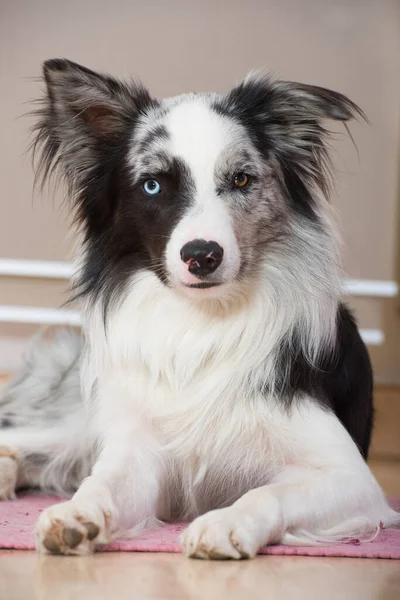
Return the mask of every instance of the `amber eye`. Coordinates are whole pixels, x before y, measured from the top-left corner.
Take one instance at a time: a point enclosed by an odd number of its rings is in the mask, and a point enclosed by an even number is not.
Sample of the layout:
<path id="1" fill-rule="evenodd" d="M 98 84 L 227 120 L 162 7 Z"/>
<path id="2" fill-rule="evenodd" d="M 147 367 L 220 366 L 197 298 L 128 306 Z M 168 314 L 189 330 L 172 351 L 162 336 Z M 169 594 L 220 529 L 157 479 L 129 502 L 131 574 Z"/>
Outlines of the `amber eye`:
<path id="1" fill-rule="evenodd" d="M 234 178 L 234 183 L 235 187 L 240 188 L 242 188 L 246 186 L 249 182 L 249 176 L 243 172 L 239 172 Z"/>

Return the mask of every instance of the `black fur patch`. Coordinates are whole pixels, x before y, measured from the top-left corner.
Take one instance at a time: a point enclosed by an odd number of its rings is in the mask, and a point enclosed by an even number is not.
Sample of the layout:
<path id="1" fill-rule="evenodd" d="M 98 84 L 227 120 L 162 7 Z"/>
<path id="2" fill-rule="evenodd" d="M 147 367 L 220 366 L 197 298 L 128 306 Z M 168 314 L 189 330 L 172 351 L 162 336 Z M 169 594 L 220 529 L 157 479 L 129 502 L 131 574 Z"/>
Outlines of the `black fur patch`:
<path id="1" fill-rule="evenodd" d="M 282 346 L 277 362 L 277 392 L 289 408 L 295 397 L 303 394 L 314 399 L 327 408 L 333 410 L 353 438 L 364 457 L 367 457 L 373 422 L 373 381 L 371 365 L 367 350 L 360 336 L 354 318 L 348 309 L 342 305 L 338 310 L 336 347 L 327 350 L 320 358 L 317 364 L 311 366 L 304 355 L 300 344 L 294 335 L 291 345 L 286 341 Z"/>
<path id="2" fill-rule="evenodd" d="M 135 272 L 144 269 L 153 270 L 163 282 L 167 282 L 163 258 L 164 251 L 172 230 L 192 201 L 194 194 L 194 183 L 183 161 L 175 158 L 171 163 L 168 172 L 146 174 L 134 185 L 128 164 L 116 170 L 113 176 L 113 198 L 116 204 L 116 209 L 113 217 L 104 228 L 101 235 L 91 237 L 91 242 L 88 248 L 87 258 L 79 279 L 77 292 L 97 299 L 101 294 L 105 315 L 112 299 L 120 299 L 125 286 Z M 161 193 L 154 196 L 147 195 L 143 188 L 144 180 L 157 177 L 161 187 Z"/>

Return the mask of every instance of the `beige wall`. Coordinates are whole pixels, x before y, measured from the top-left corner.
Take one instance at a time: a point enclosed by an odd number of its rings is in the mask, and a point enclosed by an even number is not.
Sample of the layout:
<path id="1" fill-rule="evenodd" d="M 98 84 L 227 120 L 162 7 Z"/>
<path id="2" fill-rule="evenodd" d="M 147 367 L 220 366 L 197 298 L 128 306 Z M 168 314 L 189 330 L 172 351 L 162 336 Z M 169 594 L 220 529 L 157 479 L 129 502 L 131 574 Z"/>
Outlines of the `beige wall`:
<path id="1" fill-rule="evenodd" d="M 70 245 L 67 240 L 67 211 L 60 211 L 61 194 L 36 194 L 32 200 L 33 174 L 29 158 L 23 155 L 28 145 L 29 119 L 19 117 L 31 108 L 30 101 L 38 96 L 41 85 L 34 78 L 40 76 L 40 64 L 45 58 L 64 56 L 93 68 L 119 75 L 137 75 L 157 95 L 168 95 L 191 90 L 226 90 L 251 69 L 265 67 L 282 77 L 331 87 L 344 92 L 360 105 L 369 117 L 370 125 L 356 123 L 351 127 L 359 152 L 345 136 L 340 136 L 334 144 L 338 171 L 337 196 L 333 199 L 339 214 L 345 242 L 344 258 L 346 270 L 352 277 L 374 279 L 395 279 L 398 237 L 397 206 L 400 74 L 400 3 L 395 0 L 205 0 L 201 1 L 163 0 L 1 0 L 0 11 L 0 257 L 63 259 L 69 257 Z M 63 283 L 44 281 L 22 282 L 2 279 L 0 303 L 56 305 L 62 302 Z M 398 328 L 399 315 L 387 303 L 375 302 L 358 312 L 374 326 L 390 327 L 390 335 Z M 397 338 L 390 346 L 377 350 L 376 363 L 383 378 L 392 379 L 397 365 L 387 370 L 388 356 L 399 363 Z M 16 335 L 17 328 L 0 325 L 0 335 Z"/>

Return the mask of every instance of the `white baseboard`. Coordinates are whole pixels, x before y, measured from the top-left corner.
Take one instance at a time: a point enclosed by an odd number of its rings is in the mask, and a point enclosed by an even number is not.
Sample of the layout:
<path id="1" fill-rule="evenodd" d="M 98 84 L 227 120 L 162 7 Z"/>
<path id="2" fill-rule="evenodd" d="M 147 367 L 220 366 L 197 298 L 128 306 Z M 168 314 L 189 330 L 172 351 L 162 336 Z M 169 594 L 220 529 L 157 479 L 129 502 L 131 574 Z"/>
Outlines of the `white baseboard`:
<path id="1" fill-rule="evenodd" d="M 19 323 L 45 325 L 59 325 L 80 326 L 82 322 L 81 314 L 78 311 L 52 308 L 48 308 L 25 306 L 0 305 L 0 322 L 7 323 Z"/>
<path id="2" fill-rule="evenodd" d="M 384 343 L 385 337 L 383 331 L 378 329 L 365 329 L 361 328 L 360 331 L 361 336 L 365 344 L 370 346 L 381 345 Z"/>
<path id="3" fill-rule="evenodd" d="M 36 260 L 20 259 L 0 259 L 0 276 L 25 277 L 60 279 L 70 279 L 74 273 L 74 264 L 70 262 Z"/>

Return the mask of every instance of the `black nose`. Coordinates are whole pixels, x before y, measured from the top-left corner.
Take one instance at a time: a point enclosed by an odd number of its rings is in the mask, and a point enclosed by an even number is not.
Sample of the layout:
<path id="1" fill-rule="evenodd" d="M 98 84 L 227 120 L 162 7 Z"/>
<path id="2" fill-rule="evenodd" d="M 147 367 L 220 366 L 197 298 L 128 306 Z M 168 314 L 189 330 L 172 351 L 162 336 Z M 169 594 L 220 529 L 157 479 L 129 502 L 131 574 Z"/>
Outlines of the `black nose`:
<path id="1" fill-rule="evenodd" d="M 207 241 L 200 239 L 196 239 L 185 244 L 180 251 L 181 258 L 188 266 L 189 272 L 197 276 L 205 276 L 211 274 L 218 268 L 222 261 L 223 257 L 223 248 L 215 241 Z"/>

